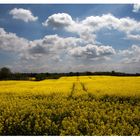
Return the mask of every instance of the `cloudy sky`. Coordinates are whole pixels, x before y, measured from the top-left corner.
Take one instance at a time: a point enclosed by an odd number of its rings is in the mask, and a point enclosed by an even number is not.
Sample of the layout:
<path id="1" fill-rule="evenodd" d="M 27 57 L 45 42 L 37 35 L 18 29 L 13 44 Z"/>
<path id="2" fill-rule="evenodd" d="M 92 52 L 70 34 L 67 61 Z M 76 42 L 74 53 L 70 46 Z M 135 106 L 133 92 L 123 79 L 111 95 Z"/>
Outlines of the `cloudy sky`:
<path id="1" fill-rule="evenodd" d="M 105 5 L 101 4 L 83 5 L 58 4 L 36 5 L 1 5 L 0 6 L 0 67 L 9 67 L 12 71 L 17 72 L 59 72 L 82 71 L 110 71 L 114 70 L 123 72 L 136 73 L 140 72 L 140 5 L 137 4 L 133 5 L 127 4 L 121 5 L 117 4 L 111 5 L 107 4 Z"/>

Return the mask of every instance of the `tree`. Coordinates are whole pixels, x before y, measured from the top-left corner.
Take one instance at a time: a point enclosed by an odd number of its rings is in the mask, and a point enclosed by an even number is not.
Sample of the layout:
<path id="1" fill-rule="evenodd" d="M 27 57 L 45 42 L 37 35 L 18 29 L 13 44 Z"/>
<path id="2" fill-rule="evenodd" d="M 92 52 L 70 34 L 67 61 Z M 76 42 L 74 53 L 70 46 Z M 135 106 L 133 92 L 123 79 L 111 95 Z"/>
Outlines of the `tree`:
<path id="1" fill-rule="evenodd" d="M 117 74 L 116 73 L 114 70 L 110 73 L 113 75 Z"/>
<path id="2" fill-rule="evenodd" d="M 5 79 L 9 78 L 11 74 L 11 70 L 9 68 L 3 67 L 2 69 L 1 67 L 0 74 L 0 79 Z"/>
<path id="3" fill-rule="evenodd" d="M 37 81 L 40 81 L 46 79 L 46 75 L 44 73 L 40 73 L 35 76 L 35 77 Z"/>

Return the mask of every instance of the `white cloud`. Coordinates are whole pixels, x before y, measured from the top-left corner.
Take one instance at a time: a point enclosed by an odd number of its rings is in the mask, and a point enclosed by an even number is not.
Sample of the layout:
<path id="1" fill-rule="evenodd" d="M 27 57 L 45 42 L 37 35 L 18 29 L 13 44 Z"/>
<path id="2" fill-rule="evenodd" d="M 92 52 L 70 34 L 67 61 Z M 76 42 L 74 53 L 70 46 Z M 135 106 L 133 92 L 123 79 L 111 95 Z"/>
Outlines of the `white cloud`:
<path id="1" fill-rule="evenodd" d="M 115 54 L 115 50 L 110 46 L 100 46 L 89 44 L 83 47 L 77 47 L 70 50 L 69 49 L 69 54 L 75 57 L 91 58 L 97 58 L 101 57 L 108 56 Z"/>
<path id="2" fill-rule="evenodd" d="M 67 49 L 73 48 L 80 45 L 85 44 L 84 40 L 80 39 L 81 38 L 71 37 L 66 37 L 66 38 L 58 36 L 59 35 L 48 35 L 41 39 L 37 40 L 30 41 L 24 38 L 20 37 L 19 37 L 15 34 L 14 33 L 10 33 L 6 32 L 3 28 L 0 28 L 0 49 L 4 51 L 7 51 L 13 53 L 17 53 L 18 51 L 18 54 L 21 58 L 26 60 L 33 59 L 38 59 L 38 57 L 41 57 L 46 55 L 48 56 L 52 55 L 51 56 L 59 55 L 62 53 L 66 54 Z M 58 59 L 58 56 L 57 57 Z"/>
<path id="3" fill-rule="evenodd" d="M 70 57 L 80 57 L 85 59 L 98 58 L 104 58 L 112 55 L 115 54 L 115 50 L 110 46 L 99 46 L 91 44 L 89 44 L 80 38 L 72 37 L 70 37 L 64 38 L 57 35 L 48 35 L 43 38 L 39 40 L 35 40 L 31 42 L 30 43 L 28 51 L 29 55 L 28 56 L 30 55 L 36 58 L 43 56 L 52 57 L 54 61 L 57 58 L 61 59 L 60 56 L 67 57 L 70 59 L 72 58 Z"/>
<path id="4" fill-rule="evenodd" d="M 139 34 L 133 35 L 135 34 L 127 34 L 127 39 L 140 41 L 140 35 Z"/>
<path id="5" fill-rule="evenodd" d="M 5 51 L 12 51 L 17 52 L 22 51 L 27 48 L 28 44 L 28 40 L 25 39 L 17 36 L 16 34 L 12 33 L 8 33 L 2 28 L 0 28 L 0 49 L 1 49 Z"/>
<path id="6" fill-rule="evenodd" d="M 33 22 L 37 20 L 38 18 L 39 17 L 35 17 L 30 10 L 25 9 L 21 8 L 15 8 L 13 9 L 9 12 L 10 16 L 11 14 L 13 18 L 16 19 L 23 20 L 21 21 L 28 22 Z"/>
<path id="7" fill-rule="evenodd" d="M 93 34 L 91 34 L 91 32 L 89 28 L 85 27 L 80 23 L 78 21 L 74 21 L 70 15 L 66 13 L 57 13 L 59 14 L 54 14 L 48 17 L 46 21 L 42 23 L 45 27 L 48 27 L 49 26 L 53 28 L 54 29 L 62 28 L 69 32 L 75 33 L 79 35 L 80 37 L 80 38 L 84 39 L 84 40 L 89 42 L 89 41 L 93 43 L 95 40 L 96 36 Z"/>
<path id="8" fill-rule="evenodd" d="M 48 19 L 43 23 L 41 23 L 45 26 L 49 26 L 50 25 L 54 27 L 54 28 L 65 27 L 70 25 L 73 24 L 73 20 L 72 20 L 71 16 L 66 13 L 56 13 L 58 14 L 54 14 L 48 17 Z"/>
<path id="9" fill-rule="evenodd" d="M 35 54 L 50 54 L 48 53 L 52 54 L 55 53 L 53 54 L 57 53 L 67 50 L 68 48 L 72 48 L 77 46 L 78 45 L 82 44 L 85 42 L 82 39 L 74 37 L 70 37 L 64 38 L 57 35 L 48 35 L 43 38 L 39 40 L 35 40 L 31 42 L 30 43 L 29 52 L 34 55 Z"/>
<path id="10" fill-rule="evenodd" d="M 133 7 L 133 12 L 138 13 L 140 10 L 140 4 L 134 4 Z"/>
<path id="11" fill-rule="evenodd" d="M 98 16 L 92 16 L 88 17 L 82 21 L 81 22 L 82 25 L 88 28 L 94 32 L 98 31 L 103 28 L 114 29 L 127 33 L 135 30 L 140 30 L 140 29 L 137 28 L 140 27 L 140 22 L 137 21 L 128 17 L 122 18 L 118 18 L 110 14 L 104 14 L 106 15 Z"/>
<path id="12" fill-rule="evenodd" d="M 122 62 L 127 64 L 128 63 L 132 63 L 130 64 L 135 63 L 140 63 L 140 46 L 136 45 L 132 45 L 131 47 L 125 50 L 120 50 L 119 53 L 122 57 L 123 56 Z"/>
<path id="13" fill-rule="evenodd" d="M 26 39 L 19 37 L 15 34 L 6 32 L 3 28 L 0 28 L 0 49 L 4 51 L 8 51 L 8 53 L 12 53 L 16 54 L 13 56 L 17 57 L 17 60 L 14 65 L 16 66 L 18 70 L 20 69 L 24 71 L 28 70 L 23 68 L 26 67 L 32 67 L 34 71 L 40 69 L 35 66 L 42 67 L 47 65 L 47 68 L 52 69 L 54 65 L 60 67 L 65 69 L 60 69 L 64 71 L 67 70 L 70 65 L 76 66 L 77 60 L 78 59 L 74 59 L 79 55 L 82 59 L 78 62 L 83 63 L 87 63 L 87 60 L 92 58 L 97 59 L 95 58 L 101 59 L 112 55 L 115 54 L 115 50 L 110 46 L 100 46 L 89 44 L 84 40 L 80 38 L 72 37 L 61 37 L 57 35 L 48 35 L 41 39 L 37 40 L 30 41 Z"/>
<path id="14" fill-rule="evenodd" d="M 65 13 L 60 13 L 49 16 L 48 19 L 42 24 L 47 27 L 49 26 L 53 28 L 53 29 L 62 28 L 68 32 L 71 32 L 79 35 L 80 37 L 81 38 L 88 41 L 88 42 L 93 43 L 95 44 L 96 40 L 96 32 L 102 29 L 102 28 L 113 29 L 117 30 L 126 34 L 126 38 L 128 34 L 131 36 L 129 39 L 134 39 L 134 35 L 133 38 L 132 38 L 131 33 L 134 31 L 140 31 L 140 22 L 128 17 L 122 18 L 118 18 L 110 14 L 106 14 L 101 16 L 93 16 L 87 17 L 83 20 L 79 21 L 73 20 L 71 16 L 69 14 Z M 137 33 L 136 35 L 136 36 L 138 37 Z"/>

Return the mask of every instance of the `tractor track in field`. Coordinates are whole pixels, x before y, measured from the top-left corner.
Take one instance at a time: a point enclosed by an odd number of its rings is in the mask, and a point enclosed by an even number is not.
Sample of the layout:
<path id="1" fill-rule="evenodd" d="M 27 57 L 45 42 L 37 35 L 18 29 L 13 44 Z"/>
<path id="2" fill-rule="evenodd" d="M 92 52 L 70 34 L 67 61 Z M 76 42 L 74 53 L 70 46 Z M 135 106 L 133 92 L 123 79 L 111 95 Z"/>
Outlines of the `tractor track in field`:
<path id="1" fill-rule="evenodd" d="M 81 86 L 83 90 L 83 91 L 87 92 L 87 89 L 84 83 L 80 82 Z"/>
<path id="2" fill-rule="evenodd" d="M 68 97 L 68 98 L 72 98 L 74 93 L 76 84 L 74 83 L 73 83 L 71 91 L 69 96 Z"/>
<path id="3" fill-rule="evenodd" d="M 76 82 L 73 83 L 71 91 L 69 96 L 68 97 L 69 99 L 74 97 L 74 95 L 79 89 L 78 85 L 79 87 L 80 85 L 81 90 L 81 94 L 83 92 L 88 94 L 88 91 L 84 83 L 82 81 L 81 83 L 78 76 Z"/>

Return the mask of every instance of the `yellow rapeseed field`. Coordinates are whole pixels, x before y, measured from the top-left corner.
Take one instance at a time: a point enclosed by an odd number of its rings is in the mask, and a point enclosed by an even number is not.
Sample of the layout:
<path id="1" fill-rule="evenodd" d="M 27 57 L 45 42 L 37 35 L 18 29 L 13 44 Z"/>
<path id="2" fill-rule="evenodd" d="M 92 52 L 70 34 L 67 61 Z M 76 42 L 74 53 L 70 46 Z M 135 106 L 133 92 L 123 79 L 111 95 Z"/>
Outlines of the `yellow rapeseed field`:
<path id="1" fill-rule="evenodd" d="M 0 94 L 8 94 L 13 93 L 16 95 L 23 95 L 30 94 L 28 95 L 35 94 L 42 94 L 57 93 L 62 95 L 70 94 L 70 93 L 73 89 L 72 89 L 74 84 L 74 93 L 76 94 L 76 95 L 84 93 L 85 94 L 86 92 L 91 93 L 98 96 L 106 94 L 111 95 L 116 95 L 133 96 L 137 95 L 138 97 L 140 94 L 140 77 L 125 77 L 105 76 L 82 76 L 76 77 L 78 76 L 74 76 L 70 77 L 61 77 L 60 79 L 50 80 L 44 80 L 39 82 L 33 81 L 1 81 L 0 84 Z"/>
<path id="2" fill-rule="evenodd" d="M 127 77 L 105 76 L 73 76 L 71 77 L 62 77 L 58 79 L 54 79 L 39 81 L 0 81 L 0 135 L 140 135 L 140 77 Z"/>
<path id="3" fill-rule="evenodd" d="M 96 95 L 102 95 L 106 94 L 111 95 L 116 95 L 121 96 L 119 95 L 130 96 L 140 96 L 140 77 L 123 77 L 107 76 L 88 76 L 90 77 L 84 76 L 86 77 L 80 77 L 80 81 L 84 83 L 86 88 L 87 88 L 88 92 L 92 93 Z"/>

